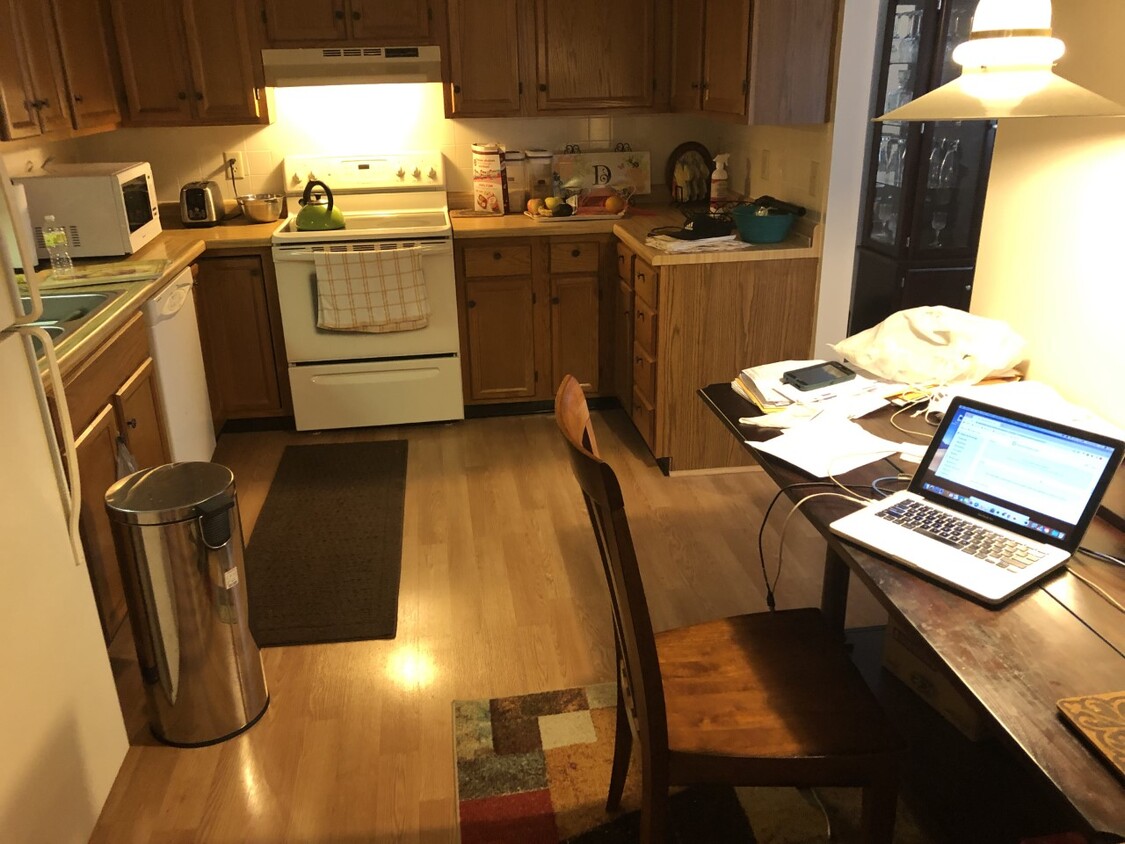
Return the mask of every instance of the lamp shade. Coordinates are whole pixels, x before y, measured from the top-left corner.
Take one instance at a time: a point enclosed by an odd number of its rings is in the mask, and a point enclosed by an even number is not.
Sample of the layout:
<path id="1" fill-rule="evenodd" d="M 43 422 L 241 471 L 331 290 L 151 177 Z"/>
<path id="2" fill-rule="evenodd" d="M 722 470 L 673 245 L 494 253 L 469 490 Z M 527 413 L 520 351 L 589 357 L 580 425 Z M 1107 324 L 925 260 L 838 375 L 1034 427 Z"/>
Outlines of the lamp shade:
<path id="1" fill-rule="evenodd" d="M 963 66 L 958 78 L 879 117 L 877 121 L 980 120 L 1036 117 L 1124 115 L 1125 110 L 1122 106 L 1054 74 L 1053 64 L 1065 52 L 1065 45 L 1051 34 L 1051 0 L 981 0 L 977 7 L 969 39 L 954 50 L 952 59 Z"/>

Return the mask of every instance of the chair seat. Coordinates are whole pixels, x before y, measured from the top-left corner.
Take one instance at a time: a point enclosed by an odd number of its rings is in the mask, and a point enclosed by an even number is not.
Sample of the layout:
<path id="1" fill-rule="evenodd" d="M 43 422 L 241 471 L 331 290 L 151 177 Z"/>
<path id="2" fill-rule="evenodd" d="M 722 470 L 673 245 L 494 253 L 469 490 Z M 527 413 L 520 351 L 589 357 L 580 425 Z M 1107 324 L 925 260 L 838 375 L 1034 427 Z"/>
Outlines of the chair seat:
<path id="1" fill-rule="evenodd" d="M 794 771 L 816 758 L 833 757 L 838 762 L 861 760 L 867 756 L 876 767 L 883 755 L 900 753 L 903 742 L 888 724 L 883 711 L 848 656 L 839 637 L 830 630 L 818 609 L 804 609 L 745 615 L 703 623 L 655 634 L 667 710 L 669 750 L 683 772 L 692 768 L 690 756 L 704 756 L 712 766 L 716 757 L 753 760 L 760 774 L 762 762 L 776 757 L 781 767 Z M 731 765 L 732 777 L 746 774 L 740 765 Z M 708 770 L 708 780 L 714 781 L 714 769 Z"/>

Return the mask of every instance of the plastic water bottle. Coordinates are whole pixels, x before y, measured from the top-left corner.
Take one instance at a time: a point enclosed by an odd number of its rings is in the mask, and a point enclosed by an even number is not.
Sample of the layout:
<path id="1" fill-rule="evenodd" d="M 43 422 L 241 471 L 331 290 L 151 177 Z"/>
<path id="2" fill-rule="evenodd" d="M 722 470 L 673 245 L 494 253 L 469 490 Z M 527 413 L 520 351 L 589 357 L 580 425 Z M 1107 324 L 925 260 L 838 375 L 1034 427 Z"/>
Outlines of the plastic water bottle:
<path id="1" fill-rule="evenodd" d="M 69 243 L 67 233 L 64 227 L 57 225 L 54 215 L 45 215 L 44 220 L 44 226 L 42 231 L 43 241 L 50 257 L 53 273 L 60 277 L 68 275 L 73 271 L 73 262 L 68 250 Z"/>

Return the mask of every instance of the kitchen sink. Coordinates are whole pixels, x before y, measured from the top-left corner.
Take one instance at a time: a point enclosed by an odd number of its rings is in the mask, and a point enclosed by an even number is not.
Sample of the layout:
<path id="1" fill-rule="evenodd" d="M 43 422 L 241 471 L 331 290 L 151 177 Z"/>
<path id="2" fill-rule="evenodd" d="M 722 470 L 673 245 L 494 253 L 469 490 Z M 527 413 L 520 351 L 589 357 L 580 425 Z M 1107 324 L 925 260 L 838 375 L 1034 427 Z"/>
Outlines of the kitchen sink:
<path id="1" fill-rule="evenodd" d="M 59 324 L 82 323 L 113 297 L 116 292 L 96 292 L 92 293 L 42 293 L 43 313 L 37 322 Z M 21 296 L 21 306 L 25 310 L 30 309 L 30 298 Z"/>
<path id="2" fill-rule="evenodd" d="M 42 326 L 51 339 L 56 345 L 60 338 L 67 333 L 67 329 L 60 325 L 46 325 Z M 31 338 L 33 347 L 36 357 L 40 357 L 45 353 L 39 337 L 33 335 Z"/>

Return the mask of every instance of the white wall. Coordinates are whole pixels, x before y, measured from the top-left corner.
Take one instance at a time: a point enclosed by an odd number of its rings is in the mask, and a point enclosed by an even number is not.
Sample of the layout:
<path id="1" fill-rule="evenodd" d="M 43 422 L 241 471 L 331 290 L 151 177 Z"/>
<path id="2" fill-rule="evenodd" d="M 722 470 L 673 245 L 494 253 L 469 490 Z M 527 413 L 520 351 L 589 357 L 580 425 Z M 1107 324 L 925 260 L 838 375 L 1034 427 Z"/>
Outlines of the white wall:
<path id="1" fill-rule="evenodd" d="M 82 160 L 150 160 L 160 201 L 176 201 L 182 183 L 206 178 L 220 181 L 228 198 L 235 194 L 229 181 L 223 181 L 223 153 L 242 151 L 247 175 L 238 185 L 238 193 L 281 191 L 282 182 L 281 162 L 289 154 L 343 154 L 438 148 L 448 162 L 447 185 L 452 192 L 470 192 L 471 143 L 480 142 L 502 143 L 517 149 L 535 147 L 560 150 L 569 143 L 592 148 L 621 140 L 650 153 L 653 183 L 663 184 L 665 163 L 673 148 L 687 139 L 711 145 L 717 132 L 710 122 L 676 115 L 634 115 L 607 117 L 558 117 L 515 119 L 446 120 L 444 116 L 441 87 L 434 83 L 276 89 L 269 104 L 275 121 L 267 126 L 194 127 L 127 129 L 74 141 Z"/>
<path id="2" fill-rule="evenodd" d="M 1125 427 L 1125 344 L 1122 337 L 1125 310 L 1125 118 L 1053 119 L 1000 121 L 986 202 L 971 311 L 1006 321 L 1029 341 L 1029 377 L 1050 383 L 1065 396 L 1100 413 L 1116 424 Z M 1118 102 L 1125 103 L 1125 55 L 1119 42 L 1125 27 L 1125 3 L 1120 0 L 1058 0 L 1054 4 L 1054 32 L 1067 43 L 1068 52 L 1057 68 L 1059 74 Z"/>
<path id="3" fill-rule="evenodd" d="M 881 6 L 880 0 L 848 0 L 845 4 L 834 115 L 834 129 L 831 135 L 831 164 L 828 183 L 814 356 L 834 356 L 826 344 L 838 342 L 846 336 L 854 275 L 855 253 L 860 218 L 872 92 Z"/>

